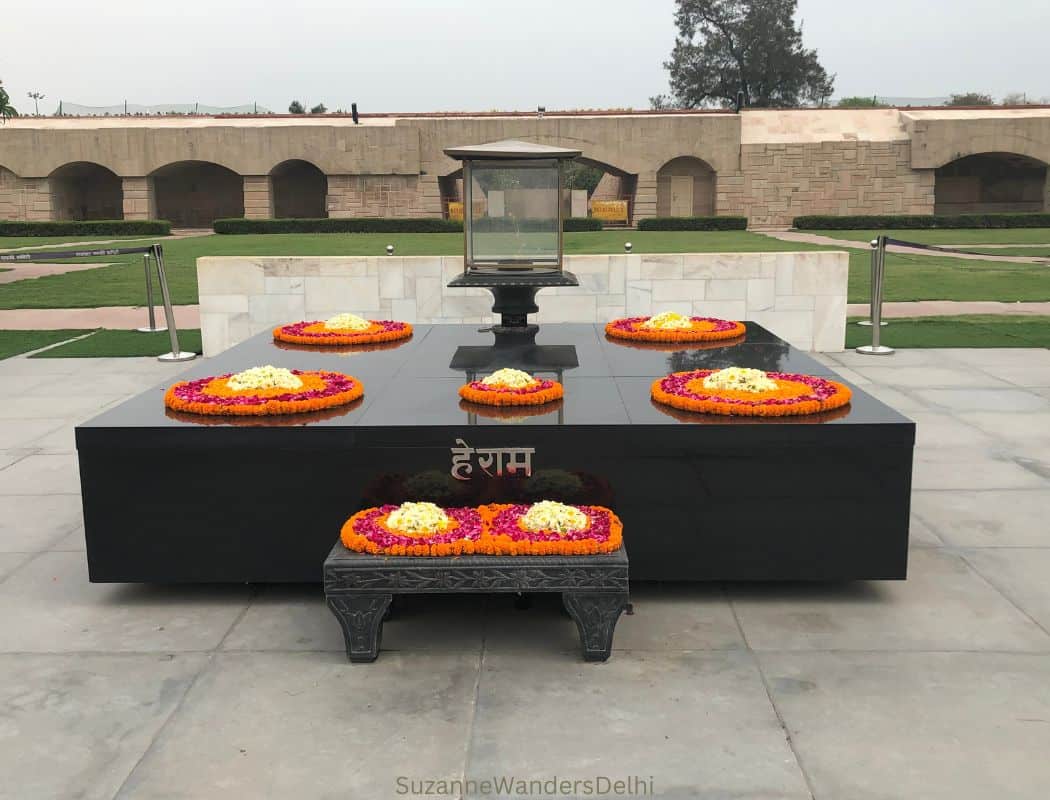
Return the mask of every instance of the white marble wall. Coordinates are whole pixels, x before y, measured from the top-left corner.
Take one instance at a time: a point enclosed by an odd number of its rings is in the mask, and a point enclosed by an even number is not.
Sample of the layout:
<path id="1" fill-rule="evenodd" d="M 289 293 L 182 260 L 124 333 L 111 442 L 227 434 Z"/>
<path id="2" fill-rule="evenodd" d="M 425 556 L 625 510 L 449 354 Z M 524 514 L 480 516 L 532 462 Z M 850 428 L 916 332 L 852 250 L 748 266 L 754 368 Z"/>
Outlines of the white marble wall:
<path id="1" fill-rule="evenodd" d="M 665 311 L 757 321 L 797 347 L 808 350 L 837 351 L 843 348 L 845 330 L 848 253 L 816 250 L 812 252 L 656 254 L 566 256 L 564 267 L 577 275 L 580 287 L 545 289 L 540 292 L 538 322 L 604 322 L 620 316 L 653 314 Z M 395 319 L 416 323 L 456 323 L 483 324 L 492 322 L 490 294 L 486 290 L 448 289 L 446 283 L 463 270 L 461 257 L 200 257 L 197 266 L 204 355 L 212 355 L 278 324 L 351 312 L 374 318 Z"/>

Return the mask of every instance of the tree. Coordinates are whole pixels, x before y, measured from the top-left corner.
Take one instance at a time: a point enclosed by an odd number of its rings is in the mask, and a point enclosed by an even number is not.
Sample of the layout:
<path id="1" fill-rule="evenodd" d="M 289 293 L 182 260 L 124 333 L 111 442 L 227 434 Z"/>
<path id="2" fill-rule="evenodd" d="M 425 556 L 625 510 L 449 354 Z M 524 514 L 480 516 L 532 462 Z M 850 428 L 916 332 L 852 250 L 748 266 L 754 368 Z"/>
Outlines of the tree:
<path id="1" fill-rule="evenodd" d="M 816 50 L 803 48 L 801 27 L 794 23 L 798 0 L 677 0 L 676 22 L 678 34 L 671 58 L 664 66 L 670 71 L 673 106 L 696 107 L 708 105 L 732 106 L 736 103 L 738 92 L 742 92 L 744 104 L 765 107 L 794 107 L 809 102 L 822 102 L 832 93 L 834 80 L 819 63 Z M 655 104 L 669 102 L 666 97 L 651 98 Z"/>
<path id="2" fill-rule="evenodd" d="M 289 106 L 288 111 L 291 114 L 301 114 L 305 113 L 305 109 L 299 100 L 293 100 Z"/>
<path id="3" fill-rule="evenodd" d="M 327 111 L 327 109 L 323 103 L 319 103 L 309 110 L 311 114 L 325 114 Z"/>
<path id="4" fill-rule="evenodd" d="M 888 106 L 877 101 L 877 97 L 870 97 L 854 96 L 839 99 L 835 106 L 839 108 L 884 108 Z"/>
<path id="5" fill-rule="evenodd" d="M 10 98 L 7 92 L 3 87 L 2 82 L 0 82 L 0 122 L 6 123 L 7 119 L 18 116 L 18 112 L 10 103 Z"/>
<path id="6" fill-rule="evenodd" d="M 564 170 L 564 179 L 566 188 L 573 189 L 585 189 L 589 196 L 594 192 L 605 173 L 601 168 L 580 162 L 574 159 L 566 164 Z"/>
<path id="7" fill-rule="evenodd" d="M 1016 106 L 1023 105 L 1033 105 L 1039 103 L 1036 99 L 1028 97 L 1026 93 L 1022 92 L 1013 92 L 1005 95 L 1001 100 L 1002 105 Z"/>
<path id="8" fill-rule="evenodd" d="M 989 106 L 994 105 L 994 101 L 991 95 L 978 92 L 967 92 L 950 95 L 950 99 L 944 104 L 947 106 Z"/>

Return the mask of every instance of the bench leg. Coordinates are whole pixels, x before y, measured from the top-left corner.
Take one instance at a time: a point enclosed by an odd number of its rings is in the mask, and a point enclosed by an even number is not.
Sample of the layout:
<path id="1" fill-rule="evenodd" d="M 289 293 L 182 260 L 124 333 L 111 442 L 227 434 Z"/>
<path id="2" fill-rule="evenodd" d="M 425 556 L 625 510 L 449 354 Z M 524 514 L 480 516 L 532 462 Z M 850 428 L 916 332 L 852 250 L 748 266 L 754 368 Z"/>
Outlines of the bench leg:
<path id="1" fill-rule="evenodd" d="M 599 593 L 573 592 L 564 592 L 562 597 L 565 607 L 578 626 L 583 655 L 585 661 L 606 661 L 611 654 L 613 635 L 618 618 L 627 606 L 629 595 L 625 592 Z"/>
<path id="2" fill-rule="evenodd" d="M 341 594 L 327 597 L 327 604 L 339 622 L 343 631 L 348 659 L 352 662 L 365 663 L 374 661 L 378 655 L 381 639 L 384 616 L 392 600 L 392 594 Z"/>

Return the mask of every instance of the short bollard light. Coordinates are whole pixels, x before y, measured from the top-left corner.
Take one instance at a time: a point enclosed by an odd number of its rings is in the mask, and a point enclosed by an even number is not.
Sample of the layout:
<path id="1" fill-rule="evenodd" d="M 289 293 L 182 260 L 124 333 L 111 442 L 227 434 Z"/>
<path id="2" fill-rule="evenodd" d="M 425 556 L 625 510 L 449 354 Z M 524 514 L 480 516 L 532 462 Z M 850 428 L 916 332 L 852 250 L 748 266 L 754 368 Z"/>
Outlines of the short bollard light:
<path id="1" fill-rule="evenodd" d="M 633 250 L 633 246 L 631 242 L 625 242 L 624 247 L 625 252 L 629 253 Z"/>
<path id="2" fill-rule="evenodd" d="M 386 250 L 386 254 L 389 256 L 393 255 L 394 251 L 394 247 L 392 244 L 388 244 L 385 249 Z"/>

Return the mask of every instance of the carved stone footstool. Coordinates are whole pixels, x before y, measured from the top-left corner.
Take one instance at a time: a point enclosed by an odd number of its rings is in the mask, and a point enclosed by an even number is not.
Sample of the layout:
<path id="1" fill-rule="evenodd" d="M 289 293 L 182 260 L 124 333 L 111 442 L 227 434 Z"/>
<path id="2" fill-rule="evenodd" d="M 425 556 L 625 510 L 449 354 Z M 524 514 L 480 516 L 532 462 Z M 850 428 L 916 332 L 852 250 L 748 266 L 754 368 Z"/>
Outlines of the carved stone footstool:
<path id="1" fill-rule="evenodd" d="M 566 609 L 578 627 L 584 660 L 605 661 L 610 657 L 615 624 L 628 603 L 628 558 L 624 548 L 608 554 L 568 556 L 496 556 L 480 555 L 449 557 L 394 557 L 350 551 L 338 541 L 324 562 L 324 586 L 327 603 L 342 627 L 348 657 L 351 662 L 372 662 L 378 657 L 384 617 L 394 594 L 559 592 Z"/>

